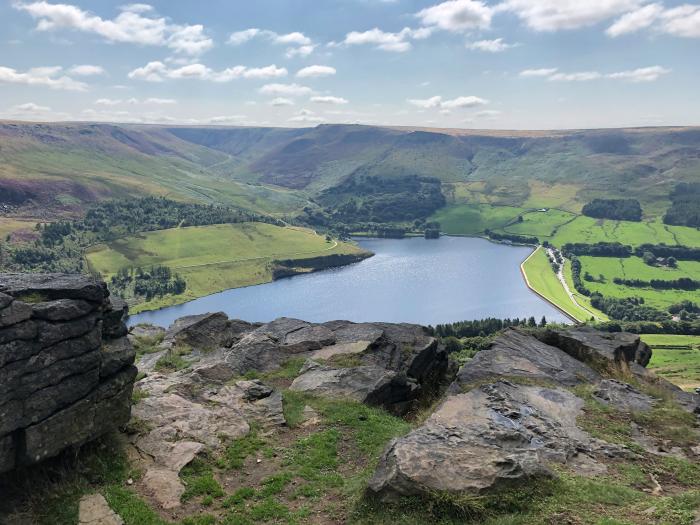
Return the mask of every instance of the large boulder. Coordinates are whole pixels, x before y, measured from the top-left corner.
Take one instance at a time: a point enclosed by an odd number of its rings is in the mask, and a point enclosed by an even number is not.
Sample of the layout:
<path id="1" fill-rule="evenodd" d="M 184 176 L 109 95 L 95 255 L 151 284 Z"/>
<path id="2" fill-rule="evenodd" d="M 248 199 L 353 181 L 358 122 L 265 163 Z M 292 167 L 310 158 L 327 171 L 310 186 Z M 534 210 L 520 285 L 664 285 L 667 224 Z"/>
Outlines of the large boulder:
<path id="1" fill-rule="evenodd" d="M 518 329 L 508 329 L 487 349 L 480 352 L 465 366 L 458 372 L 457 379 L 450 388 L 451 392 L 455 393 L 476 383 L 497 379 L 502 377 L 523 378 L 529 381 L 537 381 L 568 386 L 572 386 L 585 382 L 594 382 L 600 379 L 599 374 L 585 364 L 556 347 L 543 343 L 528 333 Z"/>
<path id="2" fill-rule="evenodd" d="M 396 439 L 387 447 L 369 484 L 371 490 L 390 500 L 399 496 L 428 495 L 438 491 L 477 493 L 498 486 L 501 482 L 550 475 L 549 462 L 563 463 L 587 448 L 588 436 L 576 426 L 576 418 L 584 405 L 583 401 L 564 389 L 517 385 L 503 381 L 479 386 L 468 392 L 449 396 L 421 427 L 401 438 Z"/>
<path id="3" fill-rule="evenodd" d="M 252 324 L 237 320 L 230 320 L 223 311 L 183 317 L 175 321 L 169 328 L 165 334 L 163 344 L 167 346 L 185 345 L 194 349 L 202 351 L 207 351 L 230 346 L 239 339 L 242 334 L 254 328 Z"/>
<path id="4" fill-rule="evenodd" d="M 547 330 L 536 335 L 545 343 L 559 348 L 576 359 L 587 364 L 600 371 L 607 371 L 613 369 L 628 368 L 631 362 L 646 367 L 652 355 L 650 347 L 643 342 L 638 335 L 624 332 L 612 333 L 603 332 L 587 327 L 564 330 Z"/>
<path id="5" fill-rule="evenodd" d="M 83 275 L 50 274 L 0 274 L 0 473 L 22 465 L 32 464 L 58 454 L 64 449 L 82 444 L 126 423 L 130 416 L 131 393 L 136 372 L 133 349 L 125 337 L 124 308 L 122 302 L 110 300 L 105 284 Z"/>

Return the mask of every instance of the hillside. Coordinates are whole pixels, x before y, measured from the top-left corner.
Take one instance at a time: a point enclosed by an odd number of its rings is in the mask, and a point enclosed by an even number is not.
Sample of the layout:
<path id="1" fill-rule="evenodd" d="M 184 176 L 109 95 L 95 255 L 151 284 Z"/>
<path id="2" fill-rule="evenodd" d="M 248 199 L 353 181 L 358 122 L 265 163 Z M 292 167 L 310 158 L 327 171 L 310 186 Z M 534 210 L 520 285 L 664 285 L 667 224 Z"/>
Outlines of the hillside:
<path id="1" fill-rule="evenodd" d="M 576 212 L 594 197 L 624 196 L 640 200 L 646 217 L 660 216 L 669 206 L 668 195 L 678 181 L 694 181 L 700 171 L 700 128 L 660 128 L 558 131 L 554 132 L 442 130 L 376 127 L 353 125 L 326 125 L 306 129 L 161 126 L 66 123 L 41 123 L 0 122 L 0 196 L 2 203 L 16 207 L 29 202 L 40 205 L 23 210 L 25 215 L 69 212 L 92 200 L 144 193 L 159 194 L 184 199 L 235 204 L 257 211 L 295 213 L 308 204 L 307 200 L 359 173 L 366 177 L 390 178 L 411 175 L 436 178 L 443 182 L 443 192 L 457 200 L 516 206 L 546 205 Z"/>

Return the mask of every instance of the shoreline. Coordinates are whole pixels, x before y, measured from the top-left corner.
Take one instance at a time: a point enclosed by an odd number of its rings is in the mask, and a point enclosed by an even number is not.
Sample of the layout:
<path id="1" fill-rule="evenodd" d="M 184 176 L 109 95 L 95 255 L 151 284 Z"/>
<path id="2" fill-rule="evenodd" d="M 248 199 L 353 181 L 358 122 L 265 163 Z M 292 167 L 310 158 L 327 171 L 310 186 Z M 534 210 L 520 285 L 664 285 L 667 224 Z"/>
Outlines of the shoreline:
<path id="1" fill-rule="evenodd" d="M 558 305 L 545 296 L 533 287 L 530 282 L 524 267 L 525 264 L 542 246 L 537 246 L 528 257 L 523 260 L 520 265 L 520 272 L 529 290 L 551 305 L 577 325 L 583 324 L 583 322 L 577 319 Z"/>

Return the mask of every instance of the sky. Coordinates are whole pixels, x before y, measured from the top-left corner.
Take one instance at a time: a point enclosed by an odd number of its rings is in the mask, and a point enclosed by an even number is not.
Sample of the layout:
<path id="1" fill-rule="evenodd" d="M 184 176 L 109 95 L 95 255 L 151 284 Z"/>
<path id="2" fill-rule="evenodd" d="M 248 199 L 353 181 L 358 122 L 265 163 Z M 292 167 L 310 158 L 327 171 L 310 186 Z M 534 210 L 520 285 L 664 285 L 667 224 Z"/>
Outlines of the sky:
<path id="1" fill-rule="evenodd" d="M 0 119 L 43 121 L 75 120 L 138 123 L 307 127 L 329 123 L 349 123 L 483 129 L 550 129 L 675 125 L 700 125 L 700 3 L 666 0 L 295 0 L 168 0 L 139 3 L 83 0 L 66 3 L 0 0 Z"/>

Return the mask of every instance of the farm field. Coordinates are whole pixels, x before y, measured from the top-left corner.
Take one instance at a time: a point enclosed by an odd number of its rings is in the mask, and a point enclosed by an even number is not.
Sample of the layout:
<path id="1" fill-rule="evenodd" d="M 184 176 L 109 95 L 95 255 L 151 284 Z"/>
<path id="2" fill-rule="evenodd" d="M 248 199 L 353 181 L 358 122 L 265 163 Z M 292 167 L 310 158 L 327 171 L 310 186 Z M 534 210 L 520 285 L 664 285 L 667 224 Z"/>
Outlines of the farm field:
<path id="1" fill-rule="evenodd" d="M 642 297 L 648 305 L 665 310 L 671 305 L 686 300 L 697 302 L 699 293 L 695 291 L 673 290 L 660 290 L 649 288 L 640 288 L 618 285 L 613 282 L 614 277 L 643 280 L 648 281 L 652 279 L 671 280 L 686 277 L 696 280 L 700 280 L 700 262 L 692 261 L 679 261 L 677 269 L 654 267 L 647 265 L 638 257 L 623 258 L 579 257 L 584 272 L 588 272 L 597 280 L 601 274 L 606 282 L 586 282 L 586 286 L 592 291 L 597 291 L 606 296 L 615 297 Z"/>
<path id="2" fill-rule="evenodd" d="M 482 233 L 487 229 L 498 230 L 513 221 L 526 210 L 522 208 L 507 206 L 494 206 L 486 204 L 456 204 L 447 206 L 437 211 L 429 220 L 440 222 L 442 232 L 453 235 L 476 235 Z"/>
<path id="3" fill-rule="evenodd" d="M 571 300 L 552 269 L 548 259 L 543 248 L 539 247 L 523 264 L 523 270 L 527 277 L 528 284 L 538 293 L 569 315 L 578 321 L 584 321 L 590 318 L 591 314 L 578 306 Z"/>
<path id="4" fill-rule="evenodd" d="M 547 209 L 547 211 L 534 211 L 522 214 L 523 221 L 514 223 L 500 229 L 507 233 L 528 236 L 536 236 L 542 240 L 552 237 L 556 233 L 557 229 L 570 222 L 576 219 L 576 215 L 569 212 L 553 209 Z"/>
<path id="5" fill-rule="evenodd" d="M 199 297 L 227 289 L 264 283 L 272 280 L 270 262 L 276 259 L 301 259 L 325 255 L 362 253 L 360 249 L 351 244 L 329 241 L 307 228 L 281 227 L 263 223 L 232 224 L 182 228 L 156 231 L 117 240 L 109 244 L 93 248 L 85 255 L 91 270 L 99 273 L 107 280 L 122 268 L 150 267 L 156 265 L 168 266 L 187 281 L 187 290 L 183 295 L 169 296 L 132 307 L 132 313 L 181 303 Z"/>
<path id="6" fill-rule="evenodd" d="M 649 368 L 666 379 L 687 390 L 691 390 L 700 387 L 700 336 L 653 334 L 654 335 L 643 335 L 642 339 L 653 348 L 653 353 Z"/>
<path id="7" fill-rule="evenodd" d="M 577 243 L 617 242 L 633 246 L 637 246 L 645 243 L 674 245 L 679 244 L 690 246 L 700 246 L 700 231 L 692 228 L 666 225 L 660 222 L 637 222 L 606 220 L 601 220 L 583 216 L 579 216 L 571 222 L 560 227 L 550 242 L 559 247 L 567 243 Z"/>

